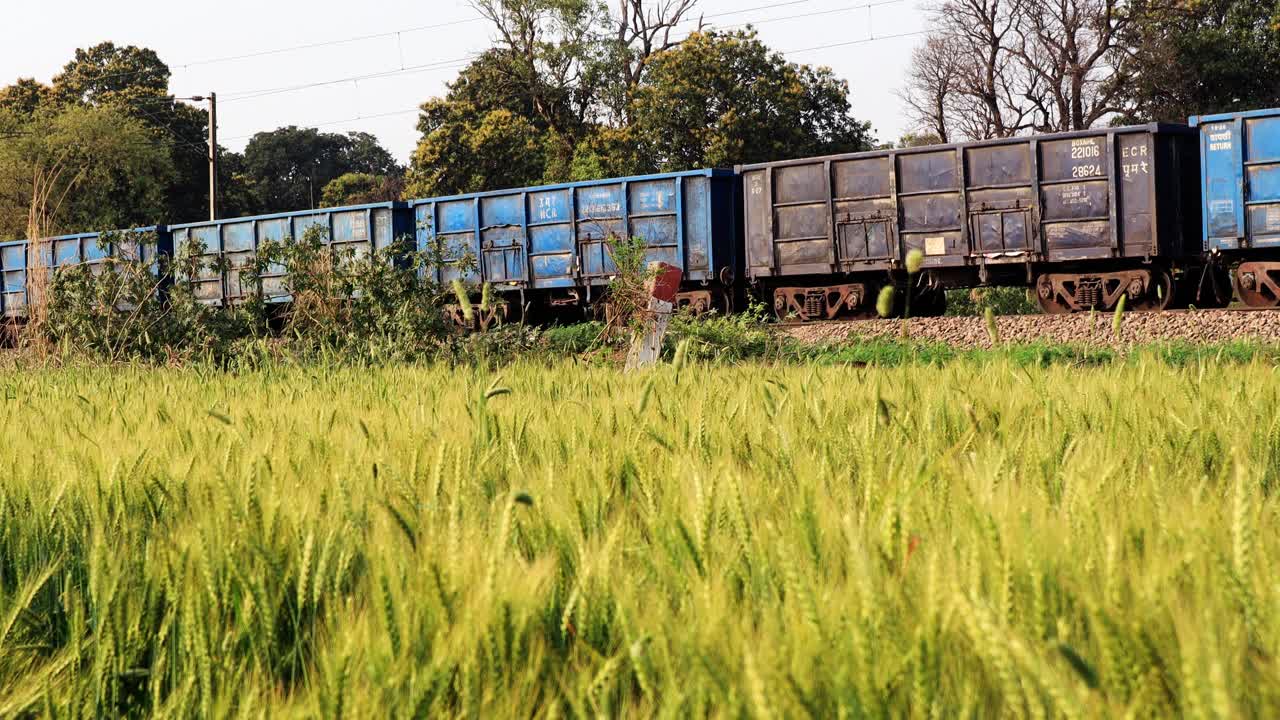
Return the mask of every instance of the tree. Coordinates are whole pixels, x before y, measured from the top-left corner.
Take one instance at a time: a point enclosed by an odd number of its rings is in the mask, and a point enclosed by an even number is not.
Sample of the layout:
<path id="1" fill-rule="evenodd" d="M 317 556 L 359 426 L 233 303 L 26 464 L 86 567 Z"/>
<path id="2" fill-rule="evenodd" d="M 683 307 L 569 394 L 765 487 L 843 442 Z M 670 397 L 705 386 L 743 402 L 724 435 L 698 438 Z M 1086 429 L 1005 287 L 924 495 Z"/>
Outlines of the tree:
<path id="1" fill-rule="evenodd" d="M 505 109 L 482 112 L 470 104 L 434 99 L 423 105 L 423 115 L 432 121 L 420 123 L 427 131 L 413 154 L 406 193 L 415 197 L 431 197 L 534 184 L 541 180 L 545 169 L 544 134 L 527 118 Z"/>
<path id="2" fill-rule="evenodd" d="M 259 133 L 251 138 L 244 151 L 244 172 L 254 187 L 259 204 L 268 211 L 283 211 L 317 207 L 324 188 L 334 179 L 351 171 L 373 174 L 398 174 L 399 169 L 391 155 L 377 143 L 375 138 L 365 133 L 338 134 L 321 132 L 315 129 L 290 126 L 271 131 Z"/>
<path id="3" fill-rule="evenodd" d="M 619 0 L 616 17 L 584 0 L 481 0 L 476 6 L 495 25 L 499 43 L 466 66 L 445 96 L 424 103 L 418 126 L 422 136 L 411 163 L 408 192 L 416 196 L 434 196 L 496 188 L 734 162 L 783 154 L 861 149 L 869 143 L 869 127 L 851 118 L 847 86 L 827 70 L 791 64 L 759 42 L 754 33 L 695 35 L 678 42 L 671 31 L 693 11 L 695 0 Z"/>
<path id="4" fill-rule="evenodd" d="M 380 145 L 376 137 L 371 134 L 363 132 L 349 132 L 343 152 L 343 161 L 348 173 L 359 173 L 390 176 L 398 176 L 403 174 L 403 170 L 395 160 L 393 155 Z"/>
<path id="5" fill-rule="evenodd" d="M 1189 115 L 1231 111 L 1280 105 L 1280 8 L 1273 3 L 1236 0 L 1135 0 L 1129 15 L 1134 19 L 1123 31 L 1123 43 L 1127 50 L 1123 68 L 1126 81 L 1120 91 L 1124 108 L 1118 120 L 1123 123 L 1153 120 L 1184 122 Z"/>
<path id="6" fill-rule="evenodd" d="M 221 147 L 218 166 L 219 172 L 219 217 L 240 217 L 265 213 L 266 209 L 262 204 L 254 178 L 248 174 L 243 154 L 228 151 Z"/>
<path id="7" fill-rule="evenodd" d="M 911 148 L 938 145 L 947 143 L 947 141 L 934 133 L 926 132 L 924 133 L 907 133 L 902 136 L 898 142 L 896 147 L 901 148 Z"/>
<path id="8" fill-rule="evenodd" d="M 376 175 L 364 173 L 347 173 L 336 178 L 325 186 L 321 199 L 321 207 L 338 207 L 400 200 L 403 190 L 403 180 L 397 176 Z"/>
<path id="9" fill-rule="evenodd" d="M 476 10 L 492 24 L 498 36 L 498 57 L 503 61 L 490 67 L 504 77 L 530 105 L 531 114 L 527 115 L 541 126 L 573 142 L 590 122 L 597 107 L 598 92 L 604 80 L 599 29 L 608 20 L 604 8 L 594 0 L 472 0 Z"/>
<path id="10" fill-rule="evenodd" d="M 208 206 L 207 115 L 204 109 L 174 100 L 169 94 L 170 69 L 153 50 L 104 42 L 87 49 L 78 49 L 74 57 L 53 80 L 50 96 L 59 105 L 109 106 L 135 118 L 148 127 L 155 142 L 169 149 L 174 171 L 166 191 L 167 216 L 171 218 L 192 219 L 206 216 Z"/>
<path id="11" fill-rule="evenodd" d="M 144 124 L 112 108 L 67 107 L 42 109 L 30 118 L 19 118 L 9 111 L 0 112 L 0 199 L 0 237 L 44 237 L 65 232 L 106 230 L 153 224 L 165 217 L 164 190 L 173 172 L 167 149 L 155 142 Z"/>
<path id="12" fill-rule="evenodd" d="M 622 81 L 617 86 L 622 92 L 614 94 L 615 117 L 628 121 L 631 96 L 642 80 L 651 58 L 677 46 L 680 41 L 671 34 L 693 12 L 697 0 L 618 0 L 619 12 L 616 21 L 616 52 Z"/>
<path id="13" fill-rule="evenodd" d="M 498 187 L 512 187 L 564 179 L 576 145 L 554 128 L 545 111 L 538 106 L 556 93 L 542 86 L 543 80 L 518 68 L 525 61 L 509 46 L 488 49 L 462 70 L 445 96 L 424 102 L 417 127 L 423 136 L 412 157 L 407 192 L 416 197 L 427 197 L 469 192 Z M 561 128 L 573 124 L 566 112 L 556 111 Z"/>
<path id="14" fill-rule="evenodd" d="M 956 94 L 961 82 L 962 65 L 965 60 L 965 50 L 952 37 L 936 34 L 928 37 L 924 43 L 913 50 L 906 88 L 899 93 L 911 121 L 926 134 L 936 135 L 942 143 L 949 142 L 953 120 L 956 113 Z"/>
<path id="15" fill-rule="evenodd" d="M 1031 128 L 1034 103 L 1030 100 L 1038 92 L 1013 50 L 1019 44 L 1019 28 L 1025 17 L 1027 0 L 946 0 L 936 9 L 934 17 L 935 33 L 950 51 L 956 52 L 957 78 L 949 105 L 952 109 L 952 131 L 971 139 L 1007 137 Z"/>
<path id="16" fill-rule="evenodd" d="M 51 101 L 52 92 L 51 88 L 30 78 L 21 78 L 14 84 L 0 89 L 0 109 L 9 111 L 20 117 L 29 117 Z"/>
<path id="17" fill-rule="evenodd" d="M 632 132 L 642 161 L 649 169 L 667 171 L 716 166 L 727 167 L 738 163 L 867 149 L 870 144 L 869 125 L 852 118 L 847 85 L 828 69 L 790 63 L 759 41 L 753 29 L 731 33 L 694 33 L 678 47 L 655 56 L 634 99 Z"/>
<path id="18" fill-rule="evenodd" d="M 925 44 L 915 51 L 907 83 L 900 94 L 917 129 L 948 139 L 1006 137 L 1033 130 L 1043 132 L 1089 129 L 1123 108 L 1122 97 L 1129 78 L 1123 39 L 1132 19 L 1130 0 L 944 0 L 934 9 L 931 32 Z"/>
<path id="19" fill-rule="evenodd" d="M 53 90 L 58 102 L 64 104 L 78 104 L 99 105 L 114 96 L 163 96 L 167 93 L 171 74 L 168 67 L 153 50 L 133 46 L 117 47 L 114 43 L 105 42 L 87 49 L 77 49 L 74 58 L 53 81 Z"/>
<path id="20" fill-rule="evenodd" d="M 1034 103 L 1039 121 L 1035 129 L 1043 132 L 1079 130 L 1092 127 L 1103 118 L 1120 110 L 1118 101 L 1127 79 L 1120 68 L 1123 53 L 1119 41 L 1130 20 L 1130 15 L 1118 0 L 1026 0 L 1026 11 L 1021 15 L 1020 44 L 1013 52 L 1021 61 L 1023 73 L 1032 80 L 1026 97 Z"/>

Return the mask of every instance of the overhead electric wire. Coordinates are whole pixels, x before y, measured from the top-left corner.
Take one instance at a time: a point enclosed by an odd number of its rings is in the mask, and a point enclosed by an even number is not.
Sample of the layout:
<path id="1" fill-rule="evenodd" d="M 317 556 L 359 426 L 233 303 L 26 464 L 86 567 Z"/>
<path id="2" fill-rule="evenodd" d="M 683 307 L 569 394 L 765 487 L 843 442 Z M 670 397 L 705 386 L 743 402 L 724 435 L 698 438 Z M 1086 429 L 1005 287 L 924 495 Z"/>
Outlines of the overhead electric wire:
<path id="1" fill-rule="evenodd" d="M 390 77 L 464 65 L 477 57 L 480 53 L 473 53 L 465 57 L 397 69 L 393 69 L 360 75 L 313 82 L 256 91 L 230 92 L 222 102 L 227 103 L 292 92 L 370 79 Z M 842 13 L 900 3 L 905 0 L 879 0 L 881 1 L 793 15 L 768 18 L 727 26 L 736 27 Z M 790 2 L 776 3 L 771 6 L 760 6 L 755 8 L 716 14 L 720 16 L 730 15 L 777 6 L 785 6 L 810 2 L 814 0 L 791 0 Z M 857 44 L 880 38 L 870 38 L 843 44 Z M 884 40 L 899 36 L 884 36 Z"/>
<path id="2" fill-rule="evenodd" d="M 817 0 L 788 0 L 786 1 L 766 4 L 749 8 L 742 8 L 735 10 L 701 15 L 696 18 L 689 17 L 676 24 L 688 24 L 694 22 L 700 22 L 706 19 L 748 13 L 762 10 L 793 6 L 812 3 Z"/>
<path id="3" fill-rule="evenodd" d="M 209 152 L 209 146 L 205 143 L 196 143 L 183 138 L 175 131 L 166 125 L 159 125 L 161 129 L 166 130 L 171 137 L 173 145 L 177 147 L 181 147 L 197 151 L 207 156 Z"/>
<path id="4" fill-rule="evenodd" d="M 486 17 L 478 16 L 445 22 L 402 28 L 383 32 L 352 36 L 325 41 L 273 48 L 233 55 L 222 56 L 169 65 L 170 72 L 175 68 L 185 69 L 198 66 L 222 63 L 318 48 L 347 44 L 385 37 L 391 37 L 423 31 L 486 21 Z M 701 15 L 697 20 L 736 15 L 759 11 L 812 3 L 818 0 L 786 0 L 782 2 L 770 3 L 752 7 Z M 135 76 L 153 72 L 156 68 L 147 68 L 142 70 L 101 75 L 89 79 L 95 81 Z M 680 25 L 695 22 L 693 17 L 681 21 Z M 898 3 L 903 0 L 891 0 Z"/>
<path id="5" fill-rule="evenodd" d="M 457 66 L 463 66 L 478 56 L 474 54 L 467 57 L 441 61 L 414 66 L 334 79 L 268 89 L 227 93 L 222 102 L 227 103 L 326 86 L 357 82 L 364 80 L 388 77 L 404 74 L 413 74 L 438 69 L 447 69 Z"/>
<path id="6" fill-rule="evenodd" d="M 464 57 L 345 77 L 266 89 L 225 93 L 223 103 L 236 102 L 315 88 L 423 72 L 462 66 L 477 57 L 477 52 Z M 484 17 L 474 17 L 383 32 L 205 59 L 175 65 L 170 67 L 184 68 L 253 58 L 362 41 L 484 21 Z M 905 0 L 883 0 L 876 2 L 784 16 L 762 18 L 723 27 L 728 28 L 748 26 L 841 13 L 899 3 Z M 808 4 L 816 0 L 786 0 L 777 2 L 686 18 L 676 25 L 761 11 Z M 875 40 L 888 39 L 922 34 L 926 31 L 867 38 L 787 51 L 782 54 L 798 53 L 837 47 L 861 44 Z M 138 71 L 103 75 L 90 79 L 97 81 L 138 75 L 154 72 L 154 67 Z M 160 104 L 177 100 L 167 96 L 162 98 L 133 100 L 129 103 L 138 106 L 144 104 Z"/>
<path id="7" fill-rule="evenodd" d="M 222 102 L 230 103 L 323 87 L 451 68 L 464 66 L 479 56 L 479 52 L 463 57 L 357 75 L 273 88 L 225 93 Z M 445 27 L 450 27 L 484 21 L 482 16 L 363 35 L 205 59 L 169 66 L 173 68 L 184 68 L 248 59 L 304 50 L 345 44 Z M 881 0 L 875 2 L 783 16 L 759 18 L 755 20 L 721 26 L 725 29 L 837 14 L 900 3 L 905 0 Z M 686 18 L 675 25 L 683 25 L 718 18 L 808 4 L 817 0 L 785 0 L 777 2 Z M 925 30 L 870 37 L 784 51 L 782 55 L 787 55 L 925 34 Z M 418 108 L 353 118 L 321 124 L 328 125 L 416 112 Z M 136 106 L 174 102 L 182 98 L 167 96 L 151 99 L 139 99 L 129 102 Z M 153 67 L 138 71 L 104 75 L 91 79 L 97 81 L 155 72 Z M 170 128 L 164 126 L 180 143 L 205 149 L 181 138 Z M 253 135 L 225 138 L 232 141 Z"/>
<path id="8" fill-rule="evenodd" d="M 478 17 L 412 27 L 379 33 L 343 38 L 300 45 L 274 48 L 242 54 L 210 58 L 183 63 L 165 64 L 171 75 L 174 69 L 184 69 L 192 67 L 253 58 L 302 50 L 350 43 L 382 37 L 389 37 L 427 30 L 478 22 L 486 18 Z M 157 68 L 146 68 L 141 70 L 98 75 L 86 79 L 93 82 L 137 76 L 156 72 Z"/>
<path id="9" fill-rule="evenodd" d="M 339 126 L 344 123 L 351 123 L 360 122 L 360 120 L 369 120 L 381 118 L 389 118 L 395 115 L 406 115 L 412 113 L 420 113 L 421 108 L 411 108 L 406 110 L 393 110 L 388 113 L 377 113 L 370 115 L 358 115 L 354 118 L 345 118 L 338 120 L 328 120 L 322 123 L 308 123 L 306 127 L 311 128 L 321 128 L 331 126 Z M 271 132 L 269 131 L 261 131 L 240 135 L 234 136 L 223 139 L 228 141 L 237 140 L 244 140 L 259 134 L 259 132 Z"/>
<path id="10" fill-rule="evenodd" d="M 928 34 L 928 30 L 916 31 L 889 35 L 875 36 L 856 40 L 846 41 L 810 47 L 783 51 L 786 55 L 833 48 L 867 43 L 877 41 L 894 39 Z"/>
<path id="11" fill-rule="evenodd" d="M 822 10 L 786 16 L 768 17 L 734 24 L 726 27 L 734 27 L 758 24 L 845 12 L 904 2 L 906 0 L 883 0 L 879 2 Z M 712 18 L 743 14 L 768 9 L 811 3 L 816 0 L 793 0 L 789 2 L 777 3 L 701 16 L 696 21 L 700 22 Z M 682 25 L 695 22 L 694 18 L 689 18 L 677 23 Z"/>
<path id="12" fill-rule="evenodd" d="M 419 26 L 384 32 L 350 37 L 346 38 L 252 52 L 239 55 L 227 56 L 196 61 L 178 65 L 182 68 L 262 57 L 277 54 L 357 42 L 385 37 L 391 37 L 416 32 L 478 22 L 487 19 L 482 17 L 476 17 L 429 25 Z"/>
<path id="13" fill-rule="evenodd" d="M 775 22 L 836 14 L 900 3 L 906 0 L 882 0 L 881 2 L 831 9 L 774 18 L 765 18 L 757 20 L 733 25 L 727 27 L 736 27 L 765 24 Z"/>
<path id="14" fill-rule="evenodd" d="M 172 76 L 172 70 L 250 59 L 310 49 L 340 45 L 380 38 L 399 36 L 412 33 L 485 21 L 486 17 L 479 16 L 437 23 L 408 27 L 399 29 L 303 44 L 273 48 L 233 55 L 222 56 L 166 65 Z M 701 15 L 697 18 L 689 17 L 678 24 L 684 24 L 703 21 L 707 19 L 808 4 L 818 0 L 786 0 L 752 7 Z M 87 79 L 94 82 L 136 76 L 156 72 L 156 68 L 146 68 L 141 70 L 99 75 Z M 763 19 L 759 22 L 771 22 L 776 19 Z M 886 3 L 872 3 L 872 6 L 890 3 Z M 776 20 L 791 19 L 785 16 Z M 898 3 L 903 0 L 891 0 Z M 839 9 L 831 12 L 843 11 Z"/>

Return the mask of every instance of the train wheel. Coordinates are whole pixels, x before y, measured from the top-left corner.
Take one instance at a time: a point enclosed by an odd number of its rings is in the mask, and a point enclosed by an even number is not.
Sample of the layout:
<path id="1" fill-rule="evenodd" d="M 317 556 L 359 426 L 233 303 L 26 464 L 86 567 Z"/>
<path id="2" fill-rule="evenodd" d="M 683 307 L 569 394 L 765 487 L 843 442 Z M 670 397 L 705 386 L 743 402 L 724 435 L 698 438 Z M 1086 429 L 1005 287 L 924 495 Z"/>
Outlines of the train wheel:
<path id="1" fill-rule="evenodd" d="M 1247 306 L 1257 308 L 1271 308 L 1280 307 L 1280 285 L 1277 280 L 1280 276 L 1280 263 L 1262 262 L 1248 262 L 1240 265 L 1236 270 L 1233 278 L 1236 291 L 1241 299 Z"/>
<path id="2" fill-rule="evenodd" d="M 1122 298 L 1127 297 L 1126 307 L 1136 311 L 1158 311 L 1174 306 L 1176 287 L 1170 270 L 1158 268 L 1123 270 L 1100 273 L 1066 273 L 1041 275 L 1036 282 L 1037 301 L 1046 314 L 1062 314 L 1092 310 L 1111 311 L 1117 307 Z"/>
<path id="3" fill-rule="evenodd" d="M 1162 269 L 1154 269 L 1151 273 L 1150 283 L 1140 291 L 1135 286 L 1131 299 L 1131 309 L 1138 311 L 1158 311 L 1167 309 L 1174 306 L 1175 298 L 1175 285 L 1172 274 L 1168 270 Z"/>
<path id="4" fill-rule="evenodd" d="M 1036 299 L 1043 312 L 1050 315 L 1067 314 L 1073 311 L 1072 307 L 1056 290 L 1052 281 L 1048 275 L 1041 275 L 1038 279 L 1036 285 Z"/>

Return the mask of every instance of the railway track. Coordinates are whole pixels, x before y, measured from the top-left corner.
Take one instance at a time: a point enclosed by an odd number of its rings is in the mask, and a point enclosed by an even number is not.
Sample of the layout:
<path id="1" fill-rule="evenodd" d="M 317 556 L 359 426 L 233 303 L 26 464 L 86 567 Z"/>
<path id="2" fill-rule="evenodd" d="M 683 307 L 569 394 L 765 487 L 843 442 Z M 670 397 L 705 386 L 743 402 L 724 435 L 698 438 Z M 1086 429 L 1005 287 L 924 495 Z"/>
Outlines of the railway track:
<path id="1" fill-rule="evenodd" d="M 1153 311 L 1128 311 L 1126 317 L 1140 313 L 1145 314 L 1188 315 L 1211 313 L 1259 313 L 1276 312 L 1279 308 L 1270 308 L 1239 306 L 1235 307 L 1207 310 L 1182 308 Z M 781 321 L 773 323 L 776 328 L 787 329 L 826 325 L 846 325 L 865 322 L 901 322 L 902 318 L 888 318 L 871 317 L 867 318 L 840 318 L 832 320 L 797 321 Z M 998 318 L 1015 317 L 1063 317 L 1042 313 L 1031 313 L 1033 314 L 997 316 Z M 984 320 L 982 315 L 943 316 L 945 317 Z M 1094 317 L 1106 316 L 1109 318 L 1113 317 L 1113 311 L 1098 311 Z M 935 320 L 944 318 L 932 317 L 913 318 L 913 320 Z M 1079 315 L 1088 317 L 1088 313 L 1080 313 Z"/>
<path id="2" fill-rule="evenodd" d="M 1246 341 L 1280 344 L 1280 312 L 1268 312 L 1262 309 L 1242 307 L 1231 309 L 1199 310 L 1173 310 L 1125 313 L 1121 319 L 1119 335 L 1113 331 L 1114 313 L 1106 312 L 1059 315 L 1009 315 L 995 318 L 1000 343 L 1046 342 L 1115 347 L 1164 342 L 1205 343 L 1223 343 Z M 903 339 L 904 323 L 901 319 L 851 319 L 801 323 L 781 322 L 776 324 L 777 331 L 802 342 L 833 343 Z M 913 341 L 939 342 L 962 347 L 989 347 L 993 344 L 984 318 L 979 316 L 911 318 L 905 321 L 905 336 Z"/>

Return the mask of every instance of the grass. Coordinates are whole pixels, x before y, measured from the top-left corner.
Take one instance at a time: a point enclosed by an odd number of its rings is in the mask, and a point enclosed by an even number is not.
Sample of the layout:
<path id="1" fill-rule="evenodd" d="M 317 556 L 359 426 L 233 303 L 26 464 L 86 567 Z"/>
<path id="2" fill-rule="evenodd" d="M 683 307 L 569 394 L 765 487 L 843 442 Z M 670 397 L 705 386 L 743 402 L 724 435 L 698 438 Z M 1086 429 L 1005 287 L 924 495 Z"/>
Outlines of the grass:
<path id="1" fill-rule="evenodd" d="M 1094 365 L 1024 362 L 1009 354 L 874 367 L 683 363 L 628 377 L 589 363 L 519 363 L 495 373 L 431 367 L 265 369 L 240 373 L 130 368 L 9 371 L 0 382 L 0 716 L 483 717 L 842 717 L 1273 717 L 1280 713 L 1280 533 L 1276 532 L 1280 461 L 1277 367 L 1260 357 L 1193 356 L 1180 352 Z"/>

